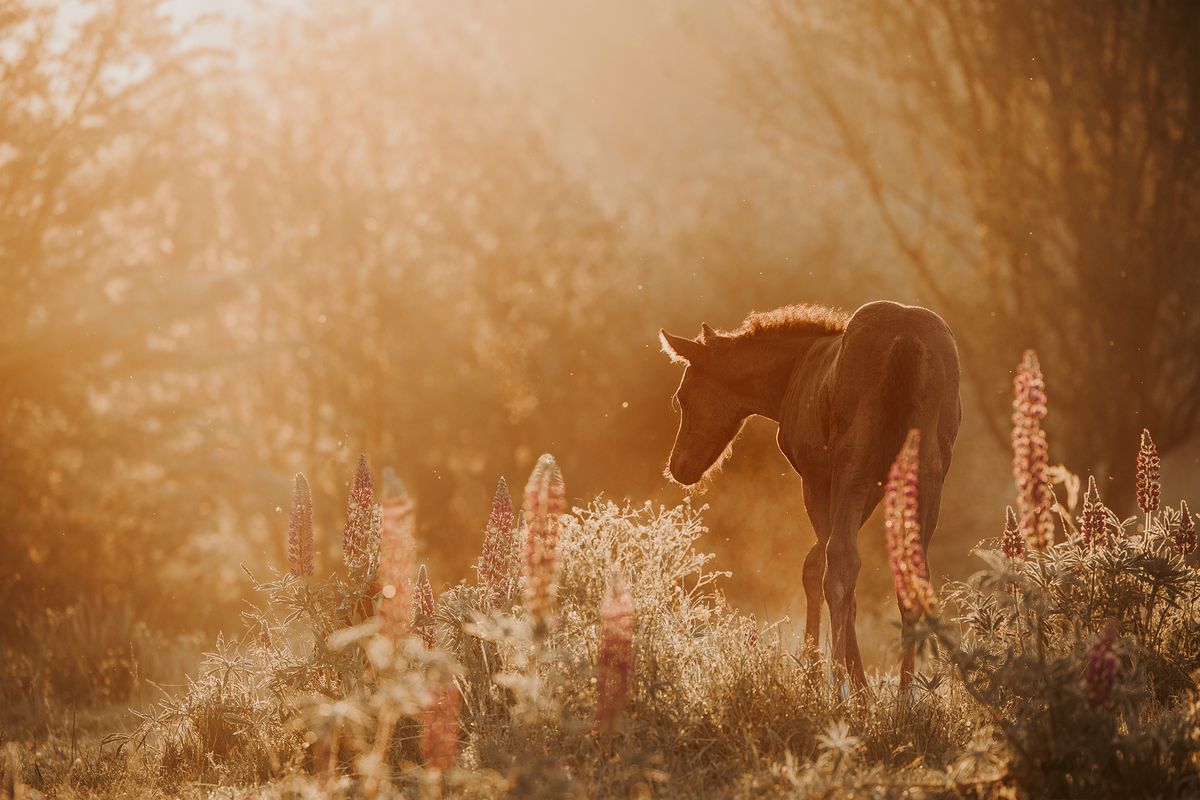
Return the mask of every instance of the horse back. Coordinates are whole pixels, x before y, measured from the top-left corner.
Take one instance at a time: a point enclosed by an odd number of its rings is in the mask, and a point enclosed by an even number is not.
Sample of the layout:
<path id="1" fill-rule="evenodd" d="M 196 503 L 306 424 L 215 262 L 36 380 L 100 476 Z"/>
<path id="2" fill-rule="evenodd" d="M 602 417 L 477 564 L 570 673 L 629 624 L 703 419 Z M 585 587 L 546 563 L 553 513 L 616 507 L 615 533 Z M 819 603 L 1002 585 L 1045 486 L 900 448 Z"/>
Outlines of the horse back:
<path id="1" fill-rule="evenodd" d="M 815 348 L 796 366 L 785 402 L 779 433 L 779 446 L 800 475 L 819 475 L 832 469 L 834 460 L 852 460 L 865 475 L 885 471 L 897 452 L 909 427 L 922 430 L 924 460 L 944 472 L 961 417 L 959 398 L 959 361 L 954 337 L 941 317 L 927 309 L 883 301 L 864 305 L 851 317 L 844 332 L 822 349 Z"/>
<path id="2" fill-rule="evenodd" d="M 833 422 L 831 434 L 873 440 L 881 450 L 878 461 L 889 463 L 898 450 L 909 427 L 922 430 L 922 451 L 947 463 L 961 416 L 959 392 L 960 371 L 957 348 L 953 335 L 942 318 L 928 309 L 883 301 L 862 306 L 851 318 L 844 332 L 832 378 L 831 398 Z"/>

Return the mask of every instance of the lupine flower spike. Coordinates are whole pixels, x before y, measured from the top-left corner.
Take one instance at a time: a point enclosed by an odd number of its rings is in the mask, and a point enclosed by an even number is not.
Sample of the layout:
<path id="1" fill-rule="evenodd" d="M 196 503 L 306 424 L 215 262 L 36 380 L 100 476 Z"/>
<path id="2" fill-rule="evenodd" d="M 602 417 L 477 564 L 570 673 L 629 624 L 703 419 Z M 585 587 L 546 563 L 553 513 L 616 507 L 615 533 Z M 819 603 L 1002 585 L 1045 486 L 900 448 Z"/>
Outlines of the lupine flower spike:
<path id="1" fill-rule="evenodd" d="M 757 647 L 759 640 L 759 632 L 755 613 L 751 613 L 747 619 L 745 638 L 745 645 L 747 649 L 752 650 Z"/>
<path id="2" fill-rule="evenodd" d="M 1036 354 L 1033 350 L 1027 350 L 1014 379 L 1013 422 L 1012 442 L 1013 446 L 1013 473 L 1017 491 L 1017 508 L 1020 527 L 1030 549 L 1040 551 L 1053 544 L 1054 526 L 1051 510 L 1053 505 L 1051 486 L 1048 475 L 1049 461 L 1047 441 L 1040 422 L 1047 414 L 1045 386 Z"/>
<path id="3" fill-rule="evenodd" d="M 385 495 L 381 501 L 383 522 L 381 535 L 379 577 L 381 598 L 379 612 L 382 624 L 381 633 L 395 640 L 409 633 L 412 615 L 412 568 L 415 549 L 415 505 L 390 469 L 385 471 L 383 486 Z"/>
<path id="4" fill-rule="evenodd" d="M 1146 526 L 1149 527 L 1151 514 L 1159 510 L 1160 500 L 1160 459 L 1155 445 L 1148 430 L 1142 430 L 1136 469 L 1136 494 L 1138 506 L 1146 515 Z"/>
<path id="5" fill-rule="evenodd" d="M 1180 510 L 1180 520 L 1178 526 L 1173 533 L 1173 548 L 1175 552 L 1184 555 L 1190 554 L 1196 550 L 1197 544 L 1197 528 L 1195 519 L 1192 515 L 1186 501 L 1181 501 Z"/>
<path id="6" fill-rule="evenodd" d="M 1106 707 L 1111 700 L 1117 666 L 1117 656 L 1115 650 L 1115 641 L 1117 630 L 1117 623 L 1115 619 L 1109 619 L 1098 640 L 1090 650 L 1084 676 L 1085 692 L 1089 705 L 1095 708 Z"/>
<path id="7" fill-rule="evenodd" d="M 1005 557 L 1011 560 L 1023 560 L 1026 552 L 1026 541 L 1020 530 L 1016 514 L 1012 507 L 1008 506 L 1006 510 L 1006 522 L 1001 542 L 1001 549 Z"/>
<path id="8" fill-rule="evenodd" d="M 350 571 L 361 571 L 367 567 L 369 543 L 374 514 L 374 490 L 373 481 L 365 455 L 360 455 L 348 500 L 346 519 L 343 534 L 343 558 Z"/>
<path id="9" fill-rule="evenodd" d="M 935 601 L 923 553 L 918 508 L 918 472 L 920 435 L 918 429 L 911 429 L 890 470 L 885 499 L 885 531 L 890 563 L 899 602 L 908 613 L 934 611 Z"/>
<path id="10" fill-rule="evenodd" d="M 553 622 L 558 566 L 558 540 L 561 515 L 566 512 L 566 496 L 562 475 L 553 457 L 545 453 L 539 459 L 525 487 L 524 502 L 524 515 L 528 529 L 525 551 L 524 575 L 525 579 L 525 602 L 537 630 L 544 632 Z"/>
<path id="11" fill-rule="evenodd" d="M 419 570 L 416 582 L 413 591 L 413 606 L 416 617 L 414 626 L 419 629 L 422 640 L 427 649 L 434 649 L 437 645 L 433 619 L 435 608 L 432 589 L 425 566 L 423 564 Z"/>
<path id="12" fill-rule="evenodd" d="M 445 771 L 453 766 L 459 750 L 459 717 L 461 706 L 461 696 L 455 684 L 449 680 L 442 680 L 431 686 L 431 696 L 422 716 L 421 749 L 422 757 L 427 770 Z"/>
<path id="13" fill-rule="evenodd" d="M 484 531 L 484 537 L 478 575 L 488 603 L 493 607 L 498 607 L 510 597 L 514 573 L 514 526 L 515 520 L 513 504 L 505 480 L 500 478 L 492 503 L 491 513 Z"/>
<path id="14" fill-rule="evenodd" d="M 601 635 L 597 673 L 597 703 L 595 713 L 594 730 L 603 733 L 611 733 L 628 699 L 633 667 L 634 608 L 629 590 L 622 576 L 614 575 L 610 581 L 601 613 L 602 618 Z"/>
<path id="15" fill-rule="evenodd" d="M 1094 477 L 1089 476 L 1088 488 L 1085 494 L 1081 517 L 1079 518 L 1081 542 L 1085 548 L 1104 547 L 1108 545 L 1105 523 L 1105 515 Z"/>
<path id="16" fill-rule="evenodd" d="M 294 478 L 292 502 L 289 517 L 288 544 L 288 560 L 292 574 L 301 577 L 311 577 L 314 573 L 313 517 L 311 493 L 308 482 L 302 473 L 297 473 Z"/>

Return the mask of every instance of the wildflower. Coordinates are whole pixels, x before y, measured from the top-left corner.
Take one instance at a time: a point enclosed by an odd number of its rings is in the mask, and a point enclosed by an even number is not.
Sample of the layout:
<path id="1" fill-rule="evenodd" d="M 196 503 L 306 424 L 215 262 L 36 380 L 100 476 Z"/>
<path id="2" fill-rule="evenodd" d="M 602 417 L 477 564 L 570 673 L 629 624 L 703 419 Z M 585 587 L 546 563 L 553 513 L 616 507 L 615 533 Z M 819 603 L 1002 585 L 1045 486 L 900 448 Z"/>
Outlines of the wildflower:
<path id="1" fill-rule="evenodd" d="M 515 518 L 512 501 L 505 480 L 500 478 L 492 503 L 491 513 L 484 531 L 484 537 L 478 574 L 485 591 L 487 602 L 493 605 L 499 605 L 505 601 L 510 593 L 513 578 L 514 544 L 513 535 Z"/>
<path id="2" fill-rule="evenodd" d="M 1079 522 L 1082 544 L 1088 548 L 1107 545 L 1107 534 L 1105 524 L 1105 515 L 1094 477 L 1089 476 L 1089 481 Z"/>
<path id="3" fill-rule="evenodd" d="M 385 471 L 384 489 L 387 495 L 381 503 L 383 521 L 381 534 L 379 575 L 381 599 L 379 612 L 382 622 L 381 632 L 393 638 L 402 637 L 410 631 L 412 612 L 412 565 L 415 548 L 415 505 L 392 475 Z"/>
<path id="4" fill-rule="evenodd" d="M 361 571 L 367 568 L 369 560 L 370 541 L 375 517 L 373 480 L 364 455 L 360 455 L 348 500 L 347 512 L 343 536 L 343 554 L 346 565 L 353 571 Z"/>
<path id="5" fill-rule="evenodd" d="M 1186 501 L 1181 501 L 1180 508 L 1180 520 L 1178 526 L 1173 532 L 1173 548 L 1175 552 L 1184 555 L 1194 552 L 1197 546 L 1197 528 L 1195 520 L 1191 513 Z"/>
<path id="6" fill-rule="evenodd" d="M 566 510 L 566 494 L 561 472 L 551 454 L 544 454 L 539 459 L 525 487 L 524 514 L 528 529 L 526 542 L 524 571 L 526 605 L 538 628 L 544 629 L 552 623 L 554 601 L 557 590 L 559 518 Z"/>
<path id="7" fill-rule="evenodd" d="M 413 589 L 413 605 L 416 617 L 413 625 L 420 629 L 421 637 L 427 649 L 434 649 L 437 645 L 435 631 L 433 625 L 433 617 L 435 609 L 432 589 L 424 564 L 419 569 L 416 583 Z"/>
<path id="8" fill-rule="evenodd" d="M 634 610 L 631 596 L 625 581 L 617 574 L 610 581 L 601 613 L 602 618 L 601 637 L 597 673 L 597 703 L 595 713 L 594 729 L 603 733 L 611 733 L 628 697 L 633 665 Z"/>
<path id="9" fill-rule="evenodd" d="M 920 435 L 918 429 L 911 429 L 889 472 L 885 503 L 885 529 L 890 563 L 899 602 L 906 612 L 931 611 L 934 606 L 934 599 L 923 554 L 918 509 L 918 471 Z"/>
<path id="10" fill-rule="evenodd" d="M 1136 494 L 1138 506 L 1145 514 L 1149 515 L 1159 510 L 1160 500 L 1160 459 L 1155 445 L 1148 430 L 1142 430 L 1136 469 Z"/>
<path id="11" fill-rule="evenodd" d="M 461 708 L 461 696 L 455 684 L 449 680 L 442 680 L 431 686 L 431 697 L 422 714 L 421 751 L 426 769 L 444 771 L 453 766 L 459 750 L 459 716 Z"/>
<path id="12" fill-rule="evenodd" d="M 293 494 L 289 517 L 288 542 L 288 561 L 293 575 L 304 577 L 313 576 L 314 570 L 313 517 L 311 491 L 305 476 L 301 473 L 296 473 L 293 483 Z"/>
<path id="13" fill-rule="evenodd" d="M 1042 551 L 1054 541 L 1054 526 L 1051 511 L 1053 503 L 1048 471 L 1049 460 L 1047 440 L 1040 423 L 1047 413 L 1045 386 L 1036 353 L 1028 349 L 1014 379 L 1013 422 L 1012 442 L 1014 451 L 1013 472 L 1017 490 L 1017 505 L 1021 530 L 1030 549 Z"/>
<path id="14" fill-rule="evenodd" d="M 752 612 L 747 619 L 744 643 L 747 649 L 752 650 L 757 647 L 759 639 L 759 633 L 757 623 L 756 615 Z"/>
<path id="15" fill-rule="evenodd" d="M 1115 649 L 1115 641 L 1117 630 L 1117 621 L 1109 618 L 1098 640 L 1089 651 L 1084 677 L 1086 698 L 1092 708 L 1106 707 L 1111 699 L 1117 665 L 1117 657 Z"/>
<path id="16" fill-rule="evenodd" d="M 1001 542 L 1001 549 L 1005 557 L 1014 560 L 1019 560 L 1024 558 L 1026 551 L 1026 543 L 1025 538 L 1021 533 L 1016 515 L 1012 507 L 1008 506 L 1006 510 L 1006 522 Z"/>

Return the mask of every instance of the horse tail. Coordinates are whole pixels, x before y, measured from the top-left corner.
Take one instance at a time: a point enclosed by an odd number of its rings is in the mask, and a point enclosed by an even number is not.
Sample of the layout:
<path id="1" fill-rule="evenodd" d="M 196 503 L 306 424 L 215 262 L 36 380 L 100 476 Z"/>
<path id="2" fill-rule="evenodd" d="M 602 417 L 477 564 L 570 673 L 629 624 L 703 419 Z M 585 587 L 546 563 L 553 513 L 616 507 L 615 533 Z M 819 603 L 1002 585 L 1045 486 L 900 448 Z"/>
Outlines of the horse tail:
<path id="1" fill-rule="evenodd" d="M 928 349 L 921 339 L 910 334 L 902 334 L 893 340 L 886 354 L 882 385 L 885 395 L 885 402 L 897 427 L 905 430 L 918 424 L 917 418 L 921 399 L 925 393 L 928 374 Z"/>

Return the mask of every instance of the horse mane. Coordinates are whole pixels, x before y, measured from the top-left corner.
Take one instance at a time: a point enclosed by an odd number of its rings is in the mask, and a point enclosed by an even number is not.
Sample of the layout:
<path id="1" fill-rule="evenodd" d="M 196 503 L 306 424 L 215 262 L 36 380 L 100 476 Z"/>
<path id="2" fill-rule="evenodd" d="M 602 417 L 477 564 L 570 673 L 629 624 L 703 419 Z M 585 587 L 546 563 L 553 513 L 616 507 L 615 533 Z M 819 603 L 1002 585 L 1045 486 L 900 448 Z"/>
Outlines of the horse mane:
<path id="1" fill-rule="evenodd" d="M 851 315 L 838 309 L 816 304 L 792 304 L 768 311 L 753 311 L 746 317 L 739 328 L 727 335 L 740 339 L 750 339 L 765 333 L 839 333 L 844 331 Z"/>

